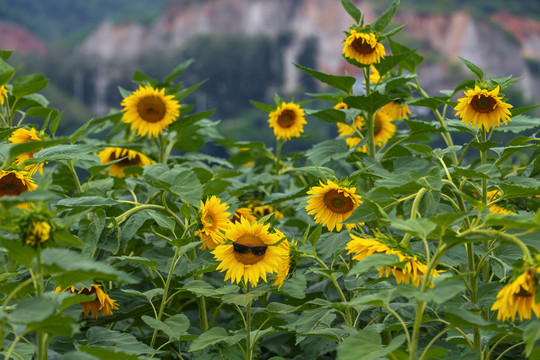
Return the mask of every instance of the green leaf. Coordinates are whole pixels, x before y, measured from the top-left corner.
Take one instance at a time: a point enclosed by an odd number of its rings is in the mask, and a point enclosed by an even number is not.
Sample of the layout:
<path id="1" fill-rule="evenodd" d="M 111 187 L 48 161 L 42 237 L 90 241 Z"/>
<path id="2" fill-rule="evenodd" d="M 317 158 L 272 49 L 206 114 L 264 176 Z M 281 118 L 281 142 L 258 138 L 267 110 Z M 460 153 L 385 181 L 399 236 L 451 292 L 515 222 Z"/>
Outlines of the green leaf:
<path id="1" fill-rule="evenodd" d="M 415 78 L 416 78 L 417 74 L 407 74 L 402 76 L 392 77 L 390 81 L 384 82 L 382 83 L 379 89 L 382 93 L 387 94 L 392 90 L 393 90 L 407 83 L 411 80 Z"/>
<path id="2" fill-rule="evenodd" d="M 228 333 L 224 328 L 218 327 L 214 327 L 203 333 L 197 338 L 193 341 L 189 349 L 190 352 L 192 352 L 204 349 L 209 346 L 216 344 L 223 341 L 228 337 Z"/>
<path id="3" fill-rule="evenodd" d="M 343 139 L 334 139 L 330 140 L 327 140 L 314 145 L 311 149 L 306 152 L 306 156 L 308 160 L 312 162 L 316 166 L 321 166 L 328 163 L 329 161 L 333 161 L 343 159 L 347 157 L 349 149 L 346 143 Z"/>
<path id="4" fill-rule="evenodd" d="M 482 82 L 483 78 L 483 74 L 484 76 L 482 69 L 477 66 L 471 62 L 459 56 L 458 56 L 461 61 L 475 74 L 480 82 Z"/>
<path id="5" fill-rule="evenodd" d="M 468 178 L 478 178 L 483 179 L 481 178 L 490 179 L 497 178 L 501 176 L 501 174 L 497 166 L 493 164 L 482 164 L 473 169 L 469 169 L 461 167 L 455 166 L 453 168 L 458 175 Z"/>
<path id="6" fill-rule="evenodd" d="M 136 355 L 149 354 L 159 354 L 161 352 L 154 349 L 137 340 L 134 336 L 128 333 L 122 333 L 118 331 L 108 329 L 101 327 L 92 327 L 86 332 L 87 344 L 88 347 L 93 347 L 116 351 L 120 351 L 126 354 Z"/>
<path id="7" fill-rule="evenodd" d="M 27 325 L 27 331 L 31 331 L 42 332 L 47 333 L 49 338 L 51 339 L 57 336 L 71 337 L 76 330 L 80 327 L 77 324 L 78 318 L 72 317 L 62 313 L 58 313 L 50 316 L 43 320 L 38 322 L 32 322 Z"/>
<path id="8" fill-rule="evenodd" d="M 166 83 L 170 83 L 173 81 L 183 73 L 195 60 L 196 59 L 188 59 L 177 66 L 172 70 L 170 74 L 166 76 L 164 80 Z"/>
<path id="9" fill-rule="evenodd" d="M 517 108 L 514 108 L 510 109 L 511 117 L 514 117 L 537 108 L 540 107 L 540 105 L 536 105 L 532 106 L 529 106 Z"/>
<path id="10" fill-rule="evenodd" d="M 505 132 L 520 133 L 540 127 L 540 118 L 532 118 L 526 115 L 518 115 L 512 117 L 512 121 L 508 122 L 508 124 L 493 129 L 494 132 Z"/>
<path id="11" fill-rule="evenodd" d="M 337 123 L 339 122 L 344 123 L 346 118 L 346 116 L 345 112 L 339 110 L 333 109 L 326 109 L 324 110 L 315 112 L 310 114 L 312 116 L 319 118 L 324 121 L 331 123 Z"/>
<path id="12" fill-rule="evenodd" d="M 44 75 L 38 74 L 31 74 L 18 77 L 12 81 L 13 86 L 12 93 L 16 98 L 21 98 L 27 95 L 33 94 L 43 89 L 47 86 L 48 81 Z"/>
<path id="13" fill-rule="evenodd" d="M 108 360 L 116 360 L 120 359 L 125 360 L 140 360 L 137 355 L 127 353 L 121 350 L 117 350 L 113 348 L 104 348 L 92 346 L 83 346 L 78 347 L 79 350 L 92 356 L 91 359 Z M 82 360 L 86 360 L 86 357 L 81 357 Z M 79 360 L 78 357 L 73 359 Z"/>
<path id="14" fill-rule="evenodd" d="M 427 98 L 414 99 L 411 101 L 406 101 L 407 105 L 426 107 L 432 110 L 435 110 L 440 106 L 446 103 L 447 103 L 448 98 L 446 97 L 431 97 Z"/>
<path id="15" fill-rule="evenodd" d="M 536 347 L 536 343 L 540 338 L 540 321 L 530 321 L 526 327 L 523 333 L 523 340 L 526 344 L 525 351 L 526 356 L 529 357 L 531 356 L 533 351 Z"/>
<path id="16" fill-rule="evenodd" d="M 362 16 L 362 15 L 361 11 L 350 1 L 352 0 L 341 0 L 342 5 L 343 7 L 347 12 L 354 20 L 358 25 L 360 21 Z"/>
<path id="17" fill-rule="evenodd" d="M 396 42 L 391 39 L 388 39 L 390 47 L 392 54 L 399 54 L 400 57 L 403 56 L 403 59 L 398 62 L 401 68 L 408 71 L 412 74 L 414 74 L 418 65 L 422 62 L 424 58 L 416 53 L 416 50 L 412 50 L 405 46 Z"/>
<path id="18" fill-rule="evenodd" d="M 297 64 L 294 64 L 297 68 L 303 71 L 309 75 L 327 84 L 345 92 L 345 93 L 350 94 L 352 93 L 352 88 L 356 80 L 354 77 L 348 76 L 338 76 L 326 74 L 318 71 L 301 66 Z"/>
<path id="19" fill-rule="evenodd" d="M 188 169 L 176 166 L 172 169 L 167 166 L 166 164 L 157 164 L 148 165 L 144 167 L 143 176 L 144 180 L 146 180 L 148 184 L 159 189 L 167 190 L 174 195 L 193 206 L 198 207 L 202 194 L 202 186 L 198 178 L 194 172 Z"/>
<path id="20" fill-rule="evenodd" d="M 343 99 L 343 100 L 349 107 L 363 110 L 367 112 L 372 114 L 374 113 L 383 106 L 392 101 L 388 95 L 382 94 L 378 92 L 374 92 L 367 96 L 365 95 L 350 96 Z"/>
<path id="21" fill-rule="evenodd" d="M 158 296 L 163 295 L 164 291 L 162 288 L 156 288 L 144 292 L 140 292 L 136 290 L 130 289 L 122 289 L 122 292 L 127 294 L 131 296 L 138 296 L 146 298 L 150 303 L 154 297 Z"/>
<path id="22" fill-rule="evenodd" d="M 337 360 L 356 360 L 360 359 L 365 360 L 377 360 L 391 353 L 396 350 L 405 342 L 406 338 L 405 334 L 401 334 L 392 338 L 392 339 L 388 345 L 382 345 L 380 336 L 377 331 L 370 329 L 364 329 L 350 336 L 338 346 L 337 353 Z"/>
<path id="23" fill-rule="evenodd" d="M 498 184 L 503 193 L 502 199 L 506 199 L 520 197 L 534 196 L 540 194 L 540 180 L 535 178 L 531 178 L 516 176 L 509 176 L 504 183 Z"/>
<path id="24" fill-rule="evenodd" d="M 103 359 L 102 357 L 98 357 L 91 355 L 91 354 L 79 351 L 75 351 L 64 354 L 60 359 L 61 360 L 98 360 Z M 115 353 L 115 357 L 111 358 L 111 360 L 115 360 L 119 358 L 117 356 Z M 124 360 L 129 360 L 130 355 Z M 91 348 L 91 350 L 89 351 L 91 351 L 95 348 Z M 134 358 L 138 360 L 136 357 Z"/>
<path id="25" fill-rule="evenodd" d="M 381 32 L 389 25 L 392 20 L 395 13 L 400 2 L 400 0 L 393 0 L 393 1 L 389 8 L 378 18 L 374 21 L 373 21 L 371 25 L 374 32 Z"/>
<path id="26" fill-rule="evenodd" d="M 56 305 L 53 299 L 44 297 L 37 297 L 25 298 L 20 301 L 14 311 L 7 315 L 9 321 L 17 323 L 28 324 L 42 321 L 55 313 L 56 309 Z"/>
<path id="27" fill-rule="evenodd" d="M 41 161 L 53 161 L 73 159 L 78 160 L 93 160 L 97 159 L 97 155 L 94 155 L 94 153 L 104 148 L 104 146 L 84 145 L 57 145 L 50 147 L 46 148 L 34 154 L 34 158 L 38 159 Z"/>
<path id="28" fill-rule="evenodd" d="M 58 201 L 57 206 L 64 207 L 89 207 L 110 206 L 114 206 L 119 204 L 119 202 L 115 200 L 102 197 L 98 196 L 82 196 L 78 197 L 63 199 Z"/>
<path id="29" fill-rule="evenodd" d="M 321 235 L 322 231 L 322 224 L 319 224 L 313 231 L 310 235 L 308 239 L 312 246 L 315 248 L 315 246 Z"/>
<path id="30" fill-rule="evenodd" d="M 158 83 L 157 82 L 156 80 L 144 74 L 139 70 L 135 69 L 133 76 L 133 80 L 138 83 L 141 84 L 154 86 Z"/>
<path id="31" fill-rule="evenodd" d="M 179 340 L 182 335 L 186 334 L 190 324 L 189 319 L 185 315 L 181 314 L 177 314 L 168 318 L 163 322 L 154 318 L 144 315 L 140 318 L 148 325 L 154 329 L 157 329 L 163 332 L 168 336 L 170 341 Z"/>
<path id="32" fill-rule="evenodd" d="M 396 266 L 396 264 L 399 264 L 399 256 L 392 254 L 374 254 L 367 257 L 360 261 L 355 263 L 351 269 L 347 274 L 349 276 L 354 275 L 359 273 L 362 274 L 372 269 L 377 269 L 382 268 L 386 266 Z"/>
<path id="33" fill-rule="evenodd" d="M 176 223 L 175 220 L 160 213 L 155 211 L 149 211 L 148 214 L 156 221 L 158 225 L 167 229 L 171 231 L 174 231 Z"/>
<path id="34" fill-rule="evenodd" d="M 481 151 L 486 151 L 490 149 L 498 146 L 502 144 L 498 143 L 496 143 L 488 140 L 484 142 L 472 141 L 465 145 L 475 148 Z"/>
<path id="35" fill-rule="evenodd" d="M 272 112 L 276 110 L 276 106 L 269 105 L 252 100 L 250 100 L 250 103 L 259 109 L 266 112 Z"/>
<path id="36" fill-rule="evenodd" d="M 427 219 L 423 218 L 419 218 L 417 219 L 409 219 L 405 220 L 401 219 L 396 219 L 391 221 L 391 226 L 403 231 L 417 236 L 425 240 L 429 234 L 436 229 L 436 224 Z"/>
<path id="37" fill-rule="evenodd" d="M 144 257 L 136 256 L 117 256 L 112 258 L 117 259 L 121 261 L 129 261 L 141 264 L 149 267 L 153 269 L 157 266 L 158 262 L 153 260 L 148 259 Z"/>

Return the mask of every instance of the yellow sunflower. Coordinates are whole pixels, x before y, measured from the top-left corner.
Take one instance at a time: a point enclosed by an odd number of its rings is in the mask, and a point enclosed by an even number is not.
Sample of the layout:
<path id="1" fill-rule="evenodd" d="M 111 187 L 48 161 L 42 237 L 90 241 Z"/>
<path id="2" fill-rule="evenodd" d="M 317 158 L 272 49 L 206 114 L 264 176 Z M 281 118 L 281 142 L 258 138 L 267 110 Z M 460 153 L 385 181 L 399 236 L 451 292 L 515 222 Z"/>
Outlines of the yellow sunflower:
<path id="1" fill-rule="evenodd" d="M 8 140 L 10 144 L 15 144 L 26 143 L 32 141 L 40 141 L 41 139 L 38 135 L 36 129 L 32 128 L 29 130 L 23 128 L 19 128 L 11 134 Z M 16 156 L 16 165 L 18 166 L 22 164 L 25 160 L 29 159 L 34 158 L 34 152 L 30 152 Z M 42 175 L 43 163 L 39 164 L 35 164 L 31 165 L 25 167 L 25 170 L 33 173 L 37 169 Z"/>
<path id="2" fill-rule="evenodd" d="M 341 122 L 336 123 L 338 128 L 338 132 L 339 136 L 346 136 L 345 140 L 349 148 L 355 148 L 362 139 L 361 137 L 357 136 L 350 136 L 353 135 L 357 135 L 355 129 L 362 129 L 365 123 L 363 116 L 357 116 L 354 121 L 353 126 L 351 126 L 345 123 L 339 123 Z M 358 151 L 367 152 L 365 145 L 358 149 Z"/>
<path id="3" fill-rule="evenodd" d="M 287 250 L 281 246 L 271 246 L 281 240 L 280 234 L 268 232 L 269 224 L 265 225 L 256 222 L 250 223 L 244 218 L 241 218 L 240 222 L 236 222 L 227 230 L 226 236 L 233 244 L 224 243 L 220 245 L 211 252 L 220 263 L 216 268 L 222 272 L 226 271 L 225 280 L 231 279 L 232 282 L 240 283 L 242 280 L 246 283 L 256 286 L 260 278 L 267 283 L 267 273 L 278 273 L 287 255 Z"/>
<path id="4" fill-rule="evenodd" d="M 408 114 L 412 114 L 408 106 L 397 101 L 392 101 L 381 108 L 380 112 L 382 112 L 386 114 L 393 120 L 397 120 L 408 119 Z"/>
<path id="5" fill-rule="evenodd" d="M 0 85 L 0 106 L 4 106 L 3 105 L 5 101 L 5 97 L 6 99 L 8 95 L 7 88 L 4 86 L 6 85 Z"/>
<path id="6" fill-rule="evenodd" d="M 456 115 L 462 118 L 461 123 L 475 127 L 489 131 L 491 127 L 495 128 L 501 126 L 501 119 L 506 126 L 507 121 L 511 121 L 509 108 L 512 108 L 513 106 L 504 102 L 503 98 L 499 93 L 500 87 L 498 86 L 491 91 L 486 89 L 482 89 L 476 84 L 474 90 L 471 89 L 464 92 L 464 97 L 458 99 L 458 105 L 454 108 L 457 112 Z"/>
<path id="7" fill-rule="evenodd" d="M 251 209 L 253 214 L 259 219 L 269 214 L 274 213 L 274 215 L 273 215 L 275 219 L 280 219 L 284 218 L 284 215 L 279 211 L 275 209 L 270 205 L 259 205 L 263 202 L 260 200 L 255 200 L 251 202 L 250 202 L 248 206 Z"/>
<path id="8" fill-rule="evenodd" d="M 416 256 L 405 255 L 398 249 L 394 249 L 383 243 L 374 239 L 368 238 L 361 238 L 351 234 L 352 240 L 347 245 L 348 254 L 356 253 L 352 259 L 360 261 L 374 254 L 393 254 L 398 256 L 400 262 L 409 261 L 401 267 L 393 266 L 385 266 L 378 269 L 380 278 L 383 274 L 387 278 L 392 272 L 398 284 L 412 282 L 413 286 L 418 286 L 424 279 L 427 272 L 427 266 L 419 261 Z M 440 272 L 437 270 L 432 270 L 431 276 L 439 276 Z"/>
<path id="9" fill-rule="evenodd" d="M 302 132 L 303 134 L 303 126 L 308 123 L 305 119 L 305 112 L 299 105 L 292 103 L 283 103 L 274 111 L 269 114 L 269 126 L 274 129 L 274 134 L 278 140 L 282 139 L 289 140 L 294 137 L 299 137 Z"/>
<path id="10" fill-rule="evenodd" d="M 370 65 L 374 63 L 379 63 L 386 53 L 383 45 L 378 40 L 375 34 L 371 33 L 361 33 L 354 29 L 353 29 L 345 41 L 343 49 L 343 55 L 347 58 L 353 59 L 364 65 Z"/>
<path id="11" fill-rule="evenodd" d="M 225 211 L 230 207 L 226 203 L 222 203 L 220 199 L 215 196 L 209 197 L 204 204 L 201 199 L 201 221 L 202 229 L 198 233 L 203 242 L 201 246 L 201 250 L 210 249 L 214 249 L 225 240 L 225 236 L 223 232 L 229 228 L 230 224 L 228 218 L 231 214 Z"/>
<path id="12" fill-rule="evenodd" d="M 109 164 L 107 163 L 123 158 L 125 159 L 110 165 L 108 167 L 111 174 L 118 177 L 125 177 L 124 170 L 126 168 L 132 166 L 144 167 L 155 162 L 143 154 L 139 152 L 132 150 L 122 148 L 118 147 L 110 147 L 106 149 L 99 152 L 98 155 L 102 164 Z"/>
<path id="13" fill-rule="evenodd" d="M 26 171 L 0 171 L 0 197 L 5 196 L 17 196 L 27 191 L 31 191 L 35 190 L 38 186 L 34 183 L 33 179 L 28 176 Z"/>
<path id="14" fill-rule="evenodd" d="M 497 316 L 497 320 L 505 321 L 507 319 L 513 320 L 517 313 L 521 322 L 524 319 L 531 319 L 532 310 L 538 318 L 540 315 L 540 302 L 535 302 L 535 296 L 538 289 L 538 281 L 536 272 L 534 268 L 529 268 L 513 281 L 502 288 L 497 295 L 497 299 L 491 307 L 491 311 L 498 311 Z"/>
<path id="15" fill-rule="evenodd" d="M 381 77 L 377 69 L 372 65 L 370 67 L 370 78 L 369 76 L 370 83 L 377 83 L 380 81 Z"/>
<path id="16" fill-rule="evenodd" d="M 333 109 L 340 110 L 345 109 L 349 109 L 349 106 L 344 102 L 340 102 L 336 104 L 333 108 Z"/>
<path id="17" fill-rule="evenodd" d="M 36 221 L 31 223 L 26 232 L 25 240 L 25 244 L 35 247 L 36 246 L 45 243 L 50 238 L 50 234 L 51 226 L 45 221 Z"/>
<path id="18" fill-rule="evenodd" d="M 157 137 L 165 129 L 176 120 L 180 113 L 180 109 L 181 105 L 175 100 L 173 95 L 165 95 L 165 89 L 157 89 L 150 86 L 141 86 L 135 92 L 123 99 L 121 103 L 124 113 L 122 117 L 122 121 L 130 125 L 131 130 L 136 130 L 139 136 Z"/>
<path id="19" fill-rule="evenodd" d="M 320 186 L 313 187 L 306 193 L 311 195 L 307 201 L 306 211 L 310 215 L 314 215 L 314 219 L 316 223 L 321 223 L 326 226 L 332 232 L 335 227 L 338 232 L 342 229 L 342 224 L 362 202 L 359 195 L 355 194 L 357 188 L 348 188 L 342 187 L 328 179 L 326 185 L 320 181 Z M 347 228 L 352 228 L 356 224 L 346 224 Z"/>
<path id="20" fill-rule="evenodd" d="M 277 286 L 279 290 L 283 284 L 288 275 L 290 270 L 291 252 L 290 247 L 290 243 L 285 239 L 280 242 L 278 246 L 286 250 L 286 256 L 283 257 L 281 264 L 278 269 L 277 274 L 271 277 L 272 280 L 274 280 L 273 286 Z M 275 233 L 282 239 L 286 237 L 280 230 L 274 229 Z"/>
<path id="21" fill-rule="evenodd" d="M 79 303 L 83 308 L 83 312 L 86 319 L 91 312 L 93 318 L 96 319 L 98 318 L 98 314 L 101 313 L 101 316 L 108 316 L 113 314 L 111 310 L 115 310 L 119 309 L 118 305 L 115 300 L 111 299 L 101 288 L 101 285 L 92 284 L 90 288 L 83 287 L 78 292 L 73 285 L 64 290 L 73 293 L 85 295 L 95 295 L 95 299 L 92 301 Z M 58 292 L 62 291 L 59 286 L 54 290 Z"/>
<path id="22" fill-rule="evenodd" d="M 374 133 L 374 141 L 377 146 L 383 146 L 389 139 L 393 137 L 397 129 L 393 122 L 391 118 L 383 112 L 380 111 L 375 114 L 374 128 L 375 126 Z"/>
<path id="23" fill-rule="evenodd" d="M 239 207 L 241 208 L 237 208 L 235 212 L 231 221 L 234 223 L 239 222 L 242 217 L 246 219 L 249 223 L 256 221 L 257 219 L 253 214 L 252 210 L 250 208 L 244 207 Z"/>
<path id="24" fill-rule="evenodd" d="M 505 208 L 501 206 L 496 204 L 497 199 L 500 198 L 501 194 L 500 190 L 492 190 L 487 192 L 487 198 L 489 207 L 489 211 L 492 213 L 513 214 L 517 214 L 513 211 Z"/>

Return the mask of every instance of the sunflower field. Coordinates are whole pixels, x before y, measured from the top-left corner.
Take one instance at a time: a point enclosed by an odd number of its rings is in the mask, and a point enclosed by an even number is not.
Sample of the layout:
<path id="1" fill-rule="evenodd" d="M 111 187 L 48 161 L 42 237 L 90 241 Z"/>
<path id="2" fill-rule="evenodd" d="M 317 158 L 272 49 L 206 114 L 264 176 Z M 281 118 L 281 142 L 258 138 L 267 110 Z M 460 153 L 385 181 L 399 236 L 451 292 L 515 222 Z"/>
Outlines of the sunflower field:
<path id="1" fill-rule="evenodd" d="M 340 3 L 351 17 L 351 27 L 345 30 L 342 57 L 363 72 L 363 77 L 337 76 L 296 65 L 299 70 L 319 81 L 324 92 L 309 94 L 316 102 L 298 102 L 275 95 L 275 105 L 251 101 L 269 125 L 263 130 L 276 139 L 275 146 L 222 138 L 219 122 L 208 120 L 213 111 L 196 112 L 188 97 L 200 84 L 185 88 L 180 80 L 192 61 L 182 63 L 162 79 L 155 79 L 135 70 L 133 91 L 119 88 L 124 100 L 105 117 L 91 119 L 69 136 L 56 136 L 63 117 L 40 92 L 48 85 L 43 74 L 18 75 L 7 51 L 0 51 L 0 255 L 2 259 L 0 278 L 0 357 L 5 360 L 270 359 L 454 359 L 540 359 L 540 119 L 523 114 L 536 107 L 514 108 L 503 93 L 520 78 L 492 78 L 466 59 L 460 59 L 470 71 L 470 78 L 434 97 L 425 92 L 415 71 L 424 58 L 391 38 L 406 27 L 391 23 L 400 1 L 395 0 L 377 20 L 365 24 L 362 12 L 349 0 Z M 339 135 L 292 154 L 283 152 L 283 143 L 301 141 L 305 126 L 334 123 Z M 218 143 L 228 151 L 226 159 L 206 154 L 201 150 L 206 142 Z M 325 104 L 324 108 L 309 108 L 314 104 Z"/>

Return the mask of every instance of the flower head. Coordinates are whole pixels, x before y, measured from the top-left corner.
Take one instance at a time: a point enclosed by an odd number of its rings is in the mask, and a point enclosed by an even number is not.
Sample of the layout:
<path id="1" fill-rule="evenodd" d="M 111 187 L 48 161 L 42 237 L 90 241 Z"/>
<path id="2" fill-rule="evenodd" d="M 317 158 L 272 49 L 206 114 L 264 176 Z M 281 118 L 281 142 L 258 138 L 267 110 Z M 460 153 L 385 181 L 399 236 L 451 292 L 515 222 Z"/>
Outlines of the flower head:
<path id="1" fill-rule="evenodd" d="M 309 215 L 314 215 L 314 219 L 316 223 L 321 223 L 327 227 L 329 231 L 333 231 L 335 227 L 337 231 L 341 231 L 342 225 L 357 207 L 362 202 L 359 195 L 355 194 L 356 188 L 349 188 L 343 187 L 329 180 L 326 185 L 320 182 L 320 186 L 313 187 L 307 192 L 310 196 L 307 202 L 306 210 Z M 354 227 L 354 224 L 345 224 L 350 228 Z"/>
<path id="2" fill-rule="evenodd" d="M 353 135 L 357 135 L 355 128 L 359 130 L 363 128 L 365 124 L 364 118 L 360 115 L 355 118 L 352 126 L 345 123 L 339 123 L 341 122 L 336 123 L 338 128 L 338 132 L 339 136 L 346 136 L 345 140 L 349 148 L 353 148 L 357 146 L 360 142 L 362 138 L 358 136 L 351 136 Z M 365 153 L 367 148 L 367 147 L 364 145 L 357 150 Z"/>
<path id="3" fill-rule="evenodd" d="M 109 170 L 114 176 L 121 177 L 125 177 L 124 169 L 131 166 L 136 166 L 143 167 L 153 163 L 153 160 L 152 160 L 141 153 L 136 151 L 122 148 L 118 147 L 110 147 L 106 149 L 99 152 L 98 155 L 102 164 L 107 164 L 114 161 L 121 159 L 122 160 L 113 164 L 109 165 Z"/>
<path id="4" fill-rule="evenodd" d="M 490 213 L 512 214 L 516 214 L 515 212 L 497 204 L 496 205 L 497 199 L 501 197 L 501 194 L 500 190 L 496 189 L 497 190 L 492 190 L 487 192 L 487 197 L 489 208 Z"/>
<path id="5" fill-rule="evenodd" d="M 236 210 L 231 221 L 234 223 L 239 222 L 242 217 L 246 219 L 249 223 L 256 221 L 257 219 L 254 215 L 251 208 L 245 207 L 240 207 L 236 209 Z"/>
<path id="6" fill-rule="evenodd" d="M 227 238 L 232 244 L 224 243 L 215 248 L 212 252 L 219 264 L 217 269 L 222 272 L 226 271 L 225 280 L 231 279 L 234 282 L 239 283 L 243 280 L 246 284 L 249 283 L 253 286 L 256 286 L 260 278 L 267 283 L 267 273 L 278 273 L 284 261 L 288 254 L 287 250 L 281 246 L 274 246 L 282 239 L 278 233 L 269 233 L 269 224 L 265 225 L 256 222 L 250 223 L 244 218 L 241 218 L 240 222 L 233 223 L 226 233 Z"/>
<path id="7" fill-rule="evenodd" d="M 527 270 L 501 289 L 497 295 L 497 299 L 491 307 L 491 311 L 498 311 L 497 316 L 497 320 L 505 321 L 507 319 L 513 320 L 517 313 L 521 322 L 524 319 L 530 319 L 533 311 L 540 318 L 540 302 L 535 302 L 535 296 L 538 289 L 538 280 L 535 268 L 528 268 Z"/>
<path id="8" fill-rule="evenodd" d="M 73 293 L 85 295 L 95 295 L 95 299 L 93 301 L 83 302 L 79 304 L 83 307 L 83 312 L 86 319 L 91 312 L 93 318 L 97 319 L 100 312 L 102 316 L 107 316 L 112 315 L 112 310 L 117 310 L 119 307 L 115 300 L 111 299 L 101 288 L 101 285 L 92 284 L 90 288 L 83 287 L 77 291 L 73 285 L 64 290 Z M 60 287 L 56 287 L 55 291 L 58 292 L 62 291 Z"/>
<path id="9" fill-rule="evenodd" d="M 7 88 L 4 86 L 6 85 L 0 85 L 0 106 L 4 106 L 3 105 L 5 101 L 5 97 L 6 99 L 8 95 Z"/>
<path id="10" fill-rule="evenodd" d="M 248 206 L 251 209 L 253 214 L 259 219 L 263 217 L 272 213 L 274 213 L 274 215 L 273 215 L 275 219 L 280 219 L 284 218 L 284 215 L 279 211 L 275 209 L 274 209 L 272 205 L 259 205 L 262 203 L 261 200 L 255 200 L 251 202 L 250 202 Z"/>
<path id="11" fill-rule="evenodd" d="M 11 144 L 15 144 L 26 143 L 32 141 L 40 141 L 41 139 L 38 135 L 35 128 L 32 128 L 29 130 L 22 128 L 17 128 L 11 135 L 8 140 Z M 34 152 L 30 152 L 16 156 L 16 165 L 18 166 L 22 164 L 25 160 L 29 159 L 34 158 Z M 25 167 L 25 170 L 31 172 L 31 174 L 34 169 L 38 169 L 41 174 L 42 174 L 43 163 L 39 164 L 35 164 L 31 165 Z"/>
<path id="12" fill-rule="evenodd" d="M 212 196 L 207 199 L 205 203 L 201 202 L 201 222 L 202 228 L 199 232 L 202 242 L 201 249 L 203 250 L 207 248 L 214 249 L 225 240 L 225 236 L 223 232 L 229 228 L 231 222 L 227 219 L 231 214 L 225 211 L 230 207 L 225 203 L 221 203 L 221 200 L 215 196 Z"/>
<path id="13" fill-rule="evenodd" d="M 409 108 L 406 104 L 402 104 L 398 101 L 392 101 L 381 108 L 380 112 L 382 112 L 386 114 L 390 117 L 391 120 L 397 120 L 408 119 L 408 114 L 412 114 Z"/>
<path id="14" fill-rule="evenodd" d="M 494 128 L 500 126 L 502 120 L 506 126 L 507 121 L 511 121 L 509 108 L 514 107 L 506 103 L 503 98 L 499 93 L 500 87 L 498 86 L 492 90 L 482 89 L 476 84 L 474 90 L 471 89 L 464 92 L 464 97 L 458 99 L 458 104 L 454 109 L 457 111 L 456 116 L 460 116 L 462 124 L 470 125 L 479 129 L 483 128 L 484 130 L 489 131 L 492 126 Z"/>
<path id="15" fill-rule="evenodd" d="M 175 100 L 173 95 L 165 95 L 165 89 L 157 89 L 150 86 L 141 86 L 135 92 L 123 99 L 121 103 L 124 113 L 122 117 L 122 121 L 130 125 L 131 130 L 136 131 L 139 136 L 157 137 L 165 129 L 176 120 L 180 113 L 180 109 L 181 105 Z"/>
<path id="16" fill-rule="evenodd" d="M 392 272 L 398 284 L 411 282 L 417 287 L 420 282 L 424 282 L 424 279 L 427 272 L 427 266 L 419 261 L 416 256 L 405 255 L 401 250 L 393 248 L 375 239 L 367 238 L 361 238 L 351 234 L 352 240 L 347 245 L 348 254 L 357 253 L 352 258 L 359 261 L 374 254 L 392 254 L 398 256 L 399 262 L 403 262 L 407 261 L 407 263 L 401 267 L 395 266 L 385 266 L 378 269 L 380 278 L 384 274 L 386 278 Z M 431 276 L 437 276 L 441 273 L 436 270 L 432 270 Z"/>
<path id="17" fill-rule="evenodd" d="M 344 43 L 343 51 L 343 55 L 347 58 L 353 59 L 364 65 L 370 65 L 374 63 L 379 63 L 382 58 L 386 55 L 384 47 L 378 40 L 375 34 L 371 33 L 361 33 L 354 29 L 352 29 L 349 36 L 347 38 Z"/>
<path id="18" fill-rule="evenodd" d="M 48 222 L 44 221 L 32 221 L 26 230 L 25 239 L 24 237 L 25 244 L 30 246 L 35 247 L 44 243 L 48 241 L 50 237 L 50 233 L 51 227 Z"/>
<path id="19" fill-rule="evenodd" d="M 36 189 L 37 185 L 33 181 L 33 179 L 28 176 L 26 171 L 0 171 L 0 197 L 5 196 L 17 196 L 27 191 L 32 191 Z"/>
<path id="20" fill-rule="evenodd" d="M 282 139 L 289 140 L 294 137 L 299 137 L 302 132 L 303 134 L 303 126 L 308 123 L 305 119 L 305 112 L 298 104 L 292 103 L 283 103 L 274 111 L 269 114 L 269 126 L 274 129 L 274 134 L 278 140 Z"/>
<path id="21" fill-rule="evenodd" d="M 392 118 L 391 118 L 385 113 L 380 111 L 375 114 L 374 129 L 374 141 L 377 146 L 383 146 L 389 139 L 393 137 L 397 129 L 393 122 Z"/>

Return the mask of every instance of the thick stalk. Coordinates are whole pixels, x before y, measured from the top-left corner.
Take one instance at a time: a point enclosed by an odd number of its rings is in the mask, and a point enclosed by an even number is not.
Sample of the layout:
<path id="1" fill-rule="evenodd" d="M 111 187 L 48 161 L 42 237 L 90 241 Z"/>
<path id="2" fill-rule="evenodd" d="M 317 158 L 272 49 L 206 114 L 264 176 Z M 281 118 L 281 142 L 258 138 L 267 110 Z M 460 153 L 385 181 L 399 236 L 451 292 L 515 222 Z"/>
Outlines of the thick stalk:
<path id="1" fill-rule="evenodd" d="M 421 327 L 423 313 L 426 303 L 423 301 L 417 299 L 417 305 L 414 325 L 413 326 L 413 331 L 412 336 L 411 345 L 409 349 L 409 360 L 416 360 L 416 355 L 418 344 L 420 325 Z"/>
<path id="2" fill-rule="evenodd" d="M 374 140 L 375 124 L 375 114 L 367 113 L 366 119 L 367 127 L 367 135 L 368 139 L 367 144 L 367 152 L 370 157 L 375 158 L 375 144 Z M 370 67 L 364 67 L 363 69 L 365 88 L 366 92 L 366 96 L 369 96 L 371 94 L 370 79 Z"/>
<path id="3" fill-rule="evenodd" d="M 252 360 L 252 352 L 253 352 L 251 340 L 251 302 L 250 300 L 246 307 L 246 323 L 245 321 L 247 333 L 246 342 L 246 360 Z M 246 285 L 246 293 L 249 293 L 251 289 L 251 286 L 248 282 Z"/>

